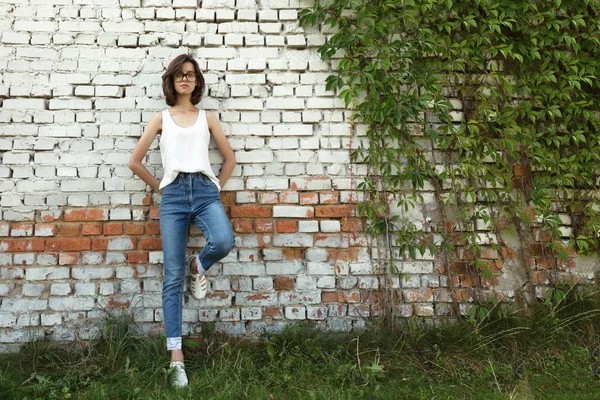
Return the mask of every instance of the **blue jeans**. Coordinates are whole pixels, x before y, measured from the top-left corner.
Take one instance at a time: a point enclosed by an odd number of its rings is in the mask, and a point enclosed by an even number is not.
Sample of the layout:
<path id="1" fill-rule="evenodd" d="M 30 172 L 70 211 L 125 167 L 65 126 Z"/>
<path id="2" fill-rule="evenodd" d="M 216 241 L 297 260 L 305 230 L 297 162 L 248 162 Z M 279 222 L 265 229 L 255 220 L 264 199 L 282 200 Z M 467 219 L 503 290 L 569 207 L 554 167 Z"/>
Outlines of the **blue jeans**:
<path id="1" fill-rule="evenodd" d="M 234 245 L 234 238 L 230 224 L 220 199 L 218 188 L 209 178 L 200 173 L 179 173 L 176 179 L 163 189 L 160 207 L 160 223 L 164 263 L 164 277 L 162 297 L 164 322 L 166 330 L 167 350 L 181 349 L 182 313 L 183 292 L 186 267 L 186 246 L 189 227 L 192 221 L 201 229 L 207 243 L 198 256 L 202 265 L 198 267 L 207 270 L 216 262 L 228 255 Z"/>

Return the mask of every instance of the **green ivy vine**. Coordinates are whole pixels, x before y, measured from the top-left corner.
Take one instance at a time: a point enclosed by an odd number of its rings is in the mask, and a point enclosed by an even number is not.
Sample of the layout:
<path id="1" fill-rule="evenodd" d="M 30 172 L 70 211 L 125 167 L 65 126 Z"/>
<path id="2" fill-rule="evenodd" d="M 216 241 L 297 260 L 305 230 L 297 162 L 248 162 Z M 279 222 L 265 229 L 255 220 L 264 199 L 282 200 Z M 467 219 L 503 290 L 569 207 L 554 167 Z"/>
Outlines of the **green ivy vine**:
<path id="1" fill-rule="evenodd" d="M 600 83 L 600 1 L 583 0 L 525 1 L 478 0 L 466 1 L 437 0 L 328 0 L 300 12 L 302 26 L 328 26 L 334 32 L 318 50 L 323 60 L 335 60 L 336 74 L 328 77 L 326 86 L 353 108 L 353 122 L 367 125 L 365 146 L 353 151 L 353 161 L 367 165 L 368 172 L 360 186 L 366 195 L 359 212 L 367 219 L 366 232 L 379 239 L 385 250 L 379 257 L 383 267 L 390 273 L 402 273 L 401 260 L 416 259 L 428 253 L 435 255 L 447 272 L 449 288 L 453 291 L 453 267 L 458 257 L 477 276 L 478 287 L 489 287 L 494 271 L 480 256 L 485 247 L 498 250 L 506 233 L 519 235 L 523 247 L 521 256 L 528 257 L 528 241 L 540 241 L 553 262 L 552 268 L 556 273 L 572 251 L 585 254 L 595 251 L 600 243 L 600 199 L 597 187 L 600 170 Z M 434 221 L 418 222 L 410 212 L 420 204 Z"/>

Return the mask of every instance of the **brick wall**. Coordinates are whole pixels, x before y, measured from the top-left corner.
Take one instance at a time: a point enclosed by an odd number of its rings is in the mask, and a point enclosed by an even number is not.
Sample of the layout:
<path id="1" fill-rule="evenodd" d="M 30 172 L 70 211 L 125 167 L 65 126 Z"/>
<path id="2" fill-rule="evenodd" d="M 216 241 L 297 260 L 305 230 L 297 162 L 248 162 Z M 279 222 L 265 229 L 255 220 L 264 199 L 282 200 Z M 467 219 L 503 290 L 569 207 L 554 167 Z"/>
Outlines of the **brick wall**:
<path id="1" fill-rule="evenodd" d="M 360 125 L 352 138 L 346 108 L 324 85 L 326 77 L 334 71 L 336 62 L 322 63 L 315 49 L 327 40 L 327 31 L 301 29 L 298 24 L 298 10 L 311 4 L 306 0 L 0 0 L 0 210 L 0 342 L 9 350 L 30 339 L 72 340 L 99 336 L 106 314 L 128 312 L 140 333 L 161 331 L 161 245 L 158 218 L 159 195 L 151 195 L 142 181 L 133 176 L 126 163 L 150 115 L 164 108 L 160 77 L 171 58 L 188 51 L 199 60 L 208 88 L 202 107 L 216 112 L 235 152 L 238 165 L 221 195 L 236 235 L 236 248 L 210 271 L 210 291 L 206 300 L 184 299 L 184 333 L 198 333 L 204 322 L 214 322 L 218 330 L 236 334 L 276 331 L 297 320 L 310 320 L 328 330 L 345 330 L 363 327 L 367 318 L 379 315 L 379 288 L 397 291 L 396 311 L 403 316 L 443 316 L 452 312 L 452 299 L 467 304 L 473 298 L 472 279 L 460 267 L 469 256 L 459 251 L 449 275 L 449 266 L 430 255 L 399 262 L 402 276 L 384 278 L 371 258 L 377 252 L 363 233 L 356 206 L 362 195 L 355 190 L 364 166 L 350 164 L 350 151 L 364 141 Z M 508 295 L 532 274 L 511 273 L 506 266 L 516 265 L 518 243 L 485 254 L 495 271 L 495 284 Z M 425 202 L 410 213 L 411 220 L 424 222 L 427 216 L 436 214 L 433 194 L 424 192 Z M 145 163 L 151 171 L 162 177 L 158 147 L 155 141 Z M 548 268 L 536 264 L 544 255 L 529 257 L 533 265 L 525 266 L 542 283 Z M 195 251 L 204 245 L 198 229 L 191 227 L 188 248 Z M 210 160 L 217 169 L 221 157 L 213 147 Z M 592 278 L 591 266 L 581 276 Z"/>

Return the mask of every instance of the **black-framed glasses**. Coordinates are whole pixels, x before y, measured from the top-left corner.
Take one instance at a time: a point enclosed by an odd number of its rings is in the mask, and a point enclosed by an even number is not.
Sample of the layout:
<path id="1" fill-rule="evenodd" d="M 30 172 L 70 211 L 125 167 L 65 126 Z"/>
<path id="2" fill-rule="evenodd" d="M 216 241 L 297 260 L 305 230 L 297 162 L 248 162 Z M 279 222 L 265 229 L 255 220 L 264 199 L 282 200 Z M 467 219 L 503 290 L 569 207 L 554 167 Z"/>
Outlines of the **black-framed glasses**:
<path id="1" fill-rule="evenodd" d="M 184 77 L 190 82 L 196 81 L 196 74 L 193 72 L 189 72 L 185 74 L 181 73 L 175 73 L 173 76 L 174 80 L 178 82 L 181 81 L 183 81 Z"/>

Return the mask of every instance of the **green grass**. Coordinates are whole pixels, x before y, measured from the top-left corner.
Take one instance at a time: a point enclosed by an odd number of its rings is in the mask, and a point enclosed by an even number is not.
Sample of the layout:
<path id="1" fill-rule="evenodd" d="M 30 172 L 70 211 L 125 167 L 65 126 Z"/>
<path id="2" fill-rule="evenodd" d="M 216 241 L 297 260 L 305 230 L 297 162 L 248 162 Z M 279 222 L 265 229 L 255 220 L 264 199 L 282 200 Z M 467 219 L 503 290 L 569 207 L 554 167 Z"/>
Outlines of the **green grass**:
<path id="1" fill-rule="evenodd" d="M 0 357 L 0 398 L 7 399 L 277 399 L 600 399 L 600 297 L 595 295 L 571 301 L 558 307 L 541 306 L 525 315 L 521 311 L 501 316 L 495 314 L 478 324 L 462 322 L 433 327 L 412 320 L 404 328 L 388 329 L 373 327 L 362 334 L 334 334 L 315 331 L 307 327 L 297 327 L 259 342 L 229 339 L 212 333 L 185 341 L 186 364 L 191 385 L 180 391 L 169 388 L 168 361 L 163 338 L 135 338 L 128 333 L 126 321 L 108 321 L 105 339 L 95 342 L 82 342 L 61 346 L 48 343 L 30 343 L 20 354 Z"/>

